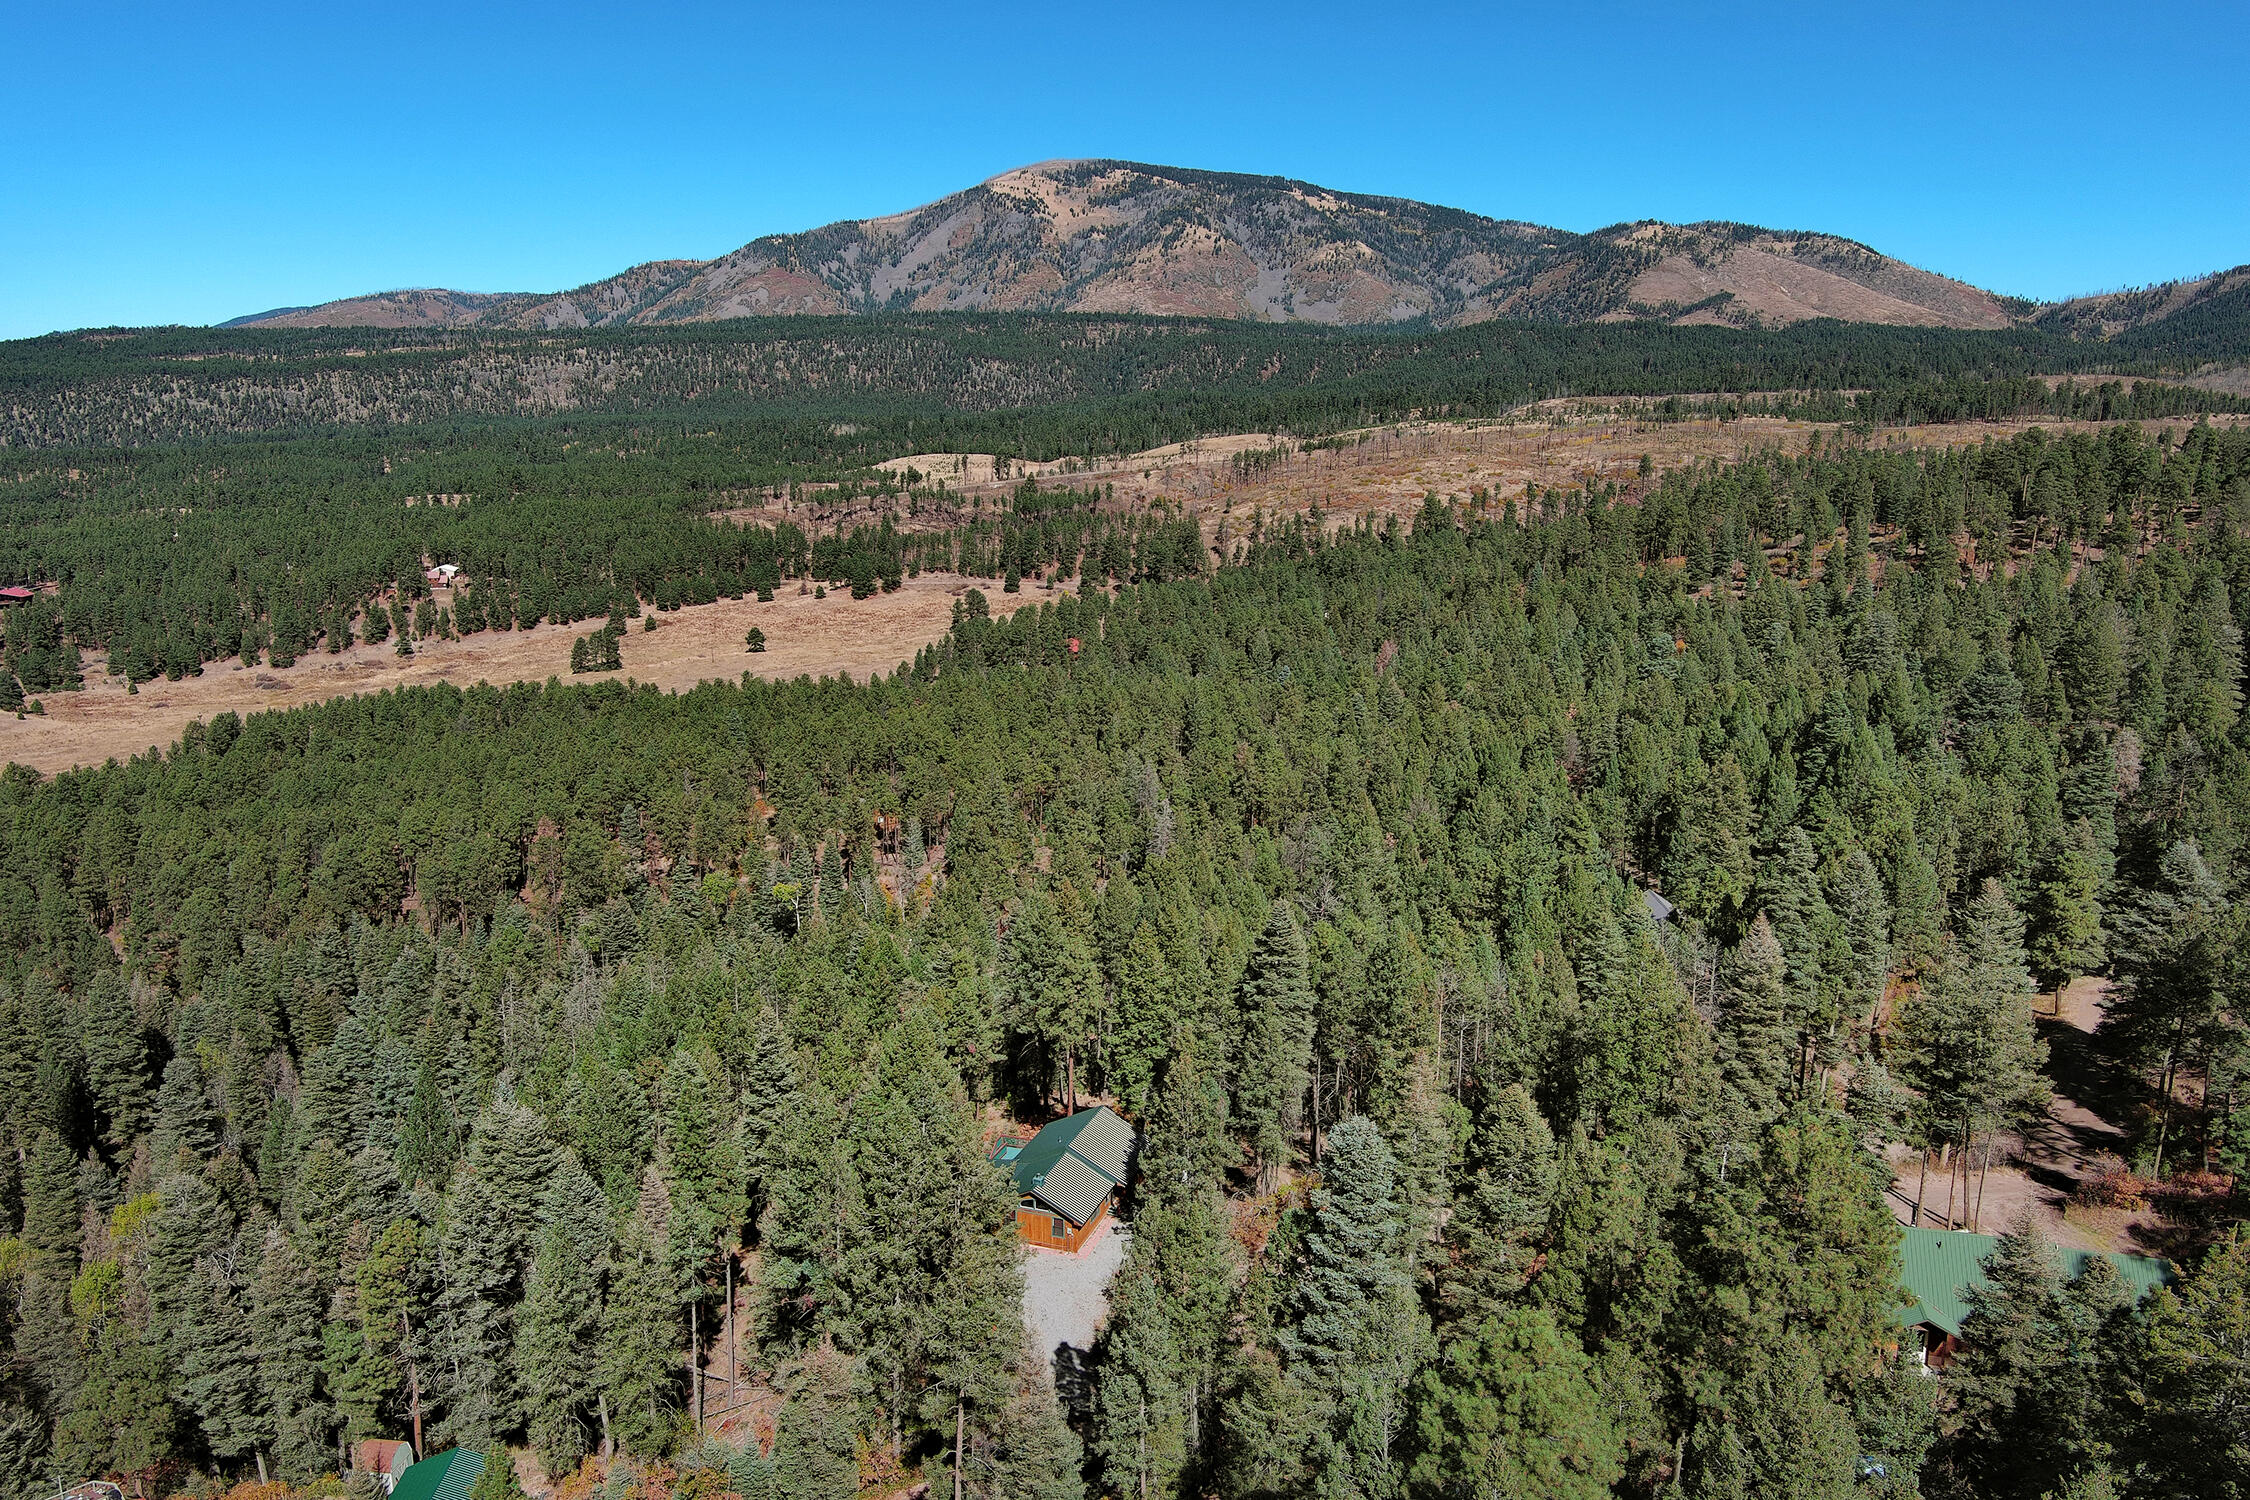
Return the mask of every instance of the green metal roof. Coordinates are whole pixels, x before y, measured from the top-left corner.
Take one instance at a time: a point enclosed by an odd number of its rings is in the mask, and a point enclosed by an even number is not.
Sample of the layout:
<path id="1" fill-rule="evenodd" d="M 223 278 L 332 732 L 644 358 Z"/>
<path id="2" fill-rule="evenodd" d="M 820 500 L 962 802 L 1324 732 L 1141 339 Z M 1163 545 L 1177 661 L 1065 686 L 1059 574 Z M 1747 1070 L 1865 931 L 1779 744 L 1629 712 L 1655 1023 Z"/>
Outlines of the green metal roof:
<path id="1" fill-rule="evenodd" d="M 485 1466 L 485 1454 L 473 1449 L 455 1448 L 415 1463 L 400 1476 L 392 1493 L 391 1500 L 463 1500 L 482 1474 Z"/>
<path id="2" fill-rule="evenodd" d="M 1089 1220 L 1107 1195 L 1124 1184 L 1134 1139 L 1132 1127 L 1105 1107 L 1094 1106 L 1043 1127 L 1009 1162 L 1019 1191 L 1037 1198 L 1078 1224 Z"/>
<path id="3" fill-rule="evenodd" d="M 1999 1237 L 1955 1231 L 1909 1228 L 1902 1232 L 1900 1279 L 1909 1300 L 1900 1320 L 1909 1327 L 1927 1323 L 1957 1337 L 1969 1310 L 1967 1292 L 1987 1284 L 1983 1265 L 1999 1244 Z M 2120 1253 L 2114 1254 L 2060 1247 L 2049 1247 L 2065 1280 L 2076 1280 L 2093 1258 L 2107 1259 L 2138 1298 L 2176 1279 L 2170 1263 L 2160 1258 Z"/>

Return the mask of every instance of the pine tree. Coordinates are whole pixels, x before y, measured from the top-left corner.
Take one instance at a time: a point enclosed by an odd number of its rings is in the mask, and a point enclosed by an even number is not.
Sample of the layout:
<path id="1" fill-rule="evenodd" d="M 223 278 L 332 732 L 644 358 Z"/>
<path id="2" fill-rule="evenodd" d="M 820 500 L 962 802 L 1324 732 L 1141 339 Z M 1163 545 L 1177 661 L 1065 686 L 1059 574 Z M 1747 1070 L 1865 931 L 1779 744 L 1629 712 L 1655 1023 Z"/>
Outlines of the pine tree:
<path id="1" fill-rule="evenodd" d="M 703 1065 L 684 1051 L 675 1053 L 664 1078 L 666 1183 L 669 1209 L 665 1242 L 675 1294 L 687 1312 L 692 1378 L 691 1411 L 700 1422 L 702 1410 L 703 1309 L 712 1292 L 712 1273 L 717 1256 L 732 1247 L 742 1218 L 740 1158 L 730 1131 L 722 1132 Z"/>
<path id="2" fill-rule="evenodd" d="M 367 1354 L 369 1374 L 377 1399 L 372 1409 L 387 1417 L 402 1401 L 411 1419 L 419 1424 L 422 1373 L 420 1334 L 426 1322 L 424 1244 L 419 1224 L 409 1218 L 397 1218 L 388 1223 L 353 1272 L 354 1301 L 360 1341 Z"/>
<path id="3" fill-rule="evenodd" d="M 2103 915 L 2100 900 L 2101 879 L 2094 854 L 2091 829 L 2082 822 L 2074 825 L 2052 852 L 2035 887 L 2030 915 L 2029 958 L 2037 977 L 2058 995 L 2071 978 L 2099 967 L 2106 957 L 2103 939 Z"/>
<path id="4" fill-rule="evenodd" d="M 795 1373 L 789 1398 L 779 1415 L 773 1457 L 777 1493 L 788 1500 L 851 1500 L 859 1491 L 859 1473 L 852 1421 L 853 1368 L 848 1358 L 825 1346 L 811 1352 Z"/>
<path id="5" fill-rule="evenodd" d="M 1129 940 L 1119 964 L 1116 986 L 1116 1023 L 1106 1049 L 1107 1077 L 1125 1108 L 1136 1113 L 1145 1110 L 1153 1097 L 1155 1080 L 1181 1020 L 1184 1006 L 1155 930 L 1143 922 Z"/>
<path id="6" fill-rule="evenodd" d="M 1226 1166 L 1239 1155 L 1227 1132 L 1227 1103 L 1223 1086 L 1190 1039 L 1167 1062 L 1149 1121 L 1147 1144 L 1137 1163 L 1139 1200 L 1144 1206 L 1181 1205 L 1223 1190 Z"/>
<path id="7" fill-rule="evenodd" d="M 1189 1369 L 1171 1304 L 1157 1268 L 1136 1240 L 1108 1290 L 1108 1316 L 1099 1351 L 1095 1445 L 1109 1493 L 1132 1498 L 1173 1494 L 1189 1460 L 1189 1420 L 1193 1403 L 1186 1391 Z"/>
<path id="8" fill-rule="evenodd" d="M 1526 1088 L 1515 1084 L 1485 1091 L 1445 1237 L 1458 1253 L 1441 1286 L 1446 1318 L 1461 1327 L 1474 1328 L 1499 1312 L 1520 1288 L 1527 1268 L 1527 1242 L 1547 1220 L 1558 1182 L 1558 1156 L 1553 1133 Z"/>
<path id="9" fill-rule="evenodd" d="M 1769 866 L 1771 885 L 1768 908 L 1773 934 L 1784 962 L 1784 990 L 1789 1018 L 1798 1035 L 1797 1079 L 1800 1085 L 1809 1072 L 1812 1055 L 1837 1022 L 1833 978 L 1828 972 L 1828 953 L 1834 939 L 1834 918 L 1821 889 L 1817 856 L 1803 828 L 1792 827 L 1783 832 L 1776 858 Z"/>
<path id="10" fill-rule="evenodd" d="M 1717 1399 L 1686 1433 L 1681 1476 L 1682 1493 L 1745 1500 L 1845 1500 L 1856 1492 L 1858 1445 L 1850 1414 L 1826 1393 L 1809 1355 L 1794 1338 L 1785 1337 L 1733 1383 L 1716 1393 Z"/>
<path id="11" fill-rule="evenodd" d="M 1847 966 L 1838 978 L 1840 993 L 1854 1017 L 1864 1024 L 1874 1016 L 1886 990 L 1891 960 L 1891 909 L 1876 867 L 1863 849 L 1853 847 L 1838 874 L 1834 906 L 1842 931 L 1842 946 Z"/>
<path id="12" fill-rule="evenodd" d="M 1451 1346 L 1444 1361 L 1425 1369 L 1416 1380 L 1417 1453 L 1408 1475 L 1408 1493 L 1418 1496 L 1490 1495 L 1551 1497 L 1555 1500 L 1598 1500 L 1623 1473 L 1623 1446 L 1577 1339 L 1556 1327 L 1546 1311 L 1536 1308 L 1518 1308 L 1491 1317 Z"/>
<path id="13" fill-rule="evenodd" d="M 601 1325 L 599 1362 L 596 1368 L 608 1437 L 629 1452 L 654 1453 L 669 1431 L 668 1415 L 677 1406 L 677 1355 L 683 1344 L 678 1307 L 660 1251 L 638 1218 L 629 1218 L 617 1246 Z"/>
<path id="14" fill-rule="evenodd" d="M 1726 958 L 1722 966 L 1723 1009 L 1718 1022 L 1717 1054 L 1722 1090 L 1731 1107 L 1748 1120 L 1763 1121 L 1777 1113 L 1790 1081 L 1792 1060 L 1788 998 L 1784 986 L 1784 959 L 1772 928 L 1761 913 L 1742 942 Z"/>
<path id="15" fill-rule="evenodd" d="M 1088 938 L 1042 893 L 1035 891 L 1024 897 L 1013 917 L 1003 954 L 1007 1025 L 1029 1052 L 1032 1084 L 1037 1098 L 1044 1103 L 1060 1081 L 1066 1109 L 1076 1109 L 1077 1059 L 1101 999 L 1101 974 Z"/>
<path id="16" fill-rule="evenodd" d="M 81 1239 L 80 1208 L 77 1185 L 77 1164 L 60 1135 L 48 1128 L 34 1138 L 24 1167 L 24 1242 L 65 1280 L 76 1272 Z"/>
<path id="17" fill-rule="evenodd" d="M 467 1500 L 525 1500 L 525 1492 L 516 1472 L 513 1456 L 505 1446 L 495 1445 L 485 1451 L 478 1477 L 468 1490 Z"/>
<path id="18" fill-rule="evenodd" d="M 1304 939 L 1293 912 L 1286 902 L 1276 902 L 1249 959 L 1236 1001 L 1243 1026 L 1235 1066 L 1235 1116 L 1257 1168 L 1258 1191 L 1271 1192 L 1288 1155 L 1291 1135 L 1300 1119 L 1310 1071 L 1313 1003 Z"/>
<path id="19" fill-rule="evenodd" d="M 1224 1131 L 1224 1101 L 1191 1049 L 1176 1056 L 1166 1070 L 1140 1161 L 1139 1206 L 1125 1260 L 1110 1288 L 1110 1309 L 1097 1358 L 1095 1446 L 1114 1492 L 1123 1495 L 1169 1493 L 1215 1435 L 1214 1405 L 1227 1323 L 1232 1311 L 1232 1269 L 1224 1217 L 1222 1164 L 1231 1152 Z"/>
<path id="20" fill-rule="evenodd" d="M 235 1230 L 232 1214 L 211 1186 L 201 1175 L 175 1174 L 162 1180 L 161 1204 L 148 1238 L 146 1282 L 153 1315 L 151 1331 L 172 1361 L 183 1363 L 210 1314 L 210 1291 L 203 1264 L 226 1248 Z"/>
<path id="21" fill-rule="evenodd" d="M 1984 1264 L 1984 1283 L 1968 1290 L 1969 1315 L 1963 1320 L 1964 1355 L 1946 1377 L 1956 1412 L 1941 1454 L 1941 1467 L 1980 1494 L 2034 1500 L 2065 1477 L 2044 1428 L 2050 1381 L 2065 1365 L 2066 1340 L 2061 1278 L 2044 1237 L 2028 1224 L 2006 1234 Z"/>
<path id="22" fill-rule="evenodd" d="M 338 1027 L 333 1039 L 306 1066 L 295 1106 L 300 1139 L 309 1146 L 325 1140 L 337 1147 L 347 1158 L 363 1144 L 360 1129 L 362 1097 L 369 1084 L 374 1045 L 357 1017 L 347 1017 Z"/>
<path id="23" fill-rule="evenodd" d="M 179 1396 L 198 1419 L 205 1442 L 215 1456 L 225 1461 L 257 1456 L 262 1470 L 264 1449 L 274 1440 L 274 1426 L 259 1376 L 259 1356 L 241 1297 L 216 1260 L 208 1258 L 197 1265 L 193 1320 L 169 1341 Z"/>
<path id="24" fill-rule="evenodd" d="M 501 1199 L 502 1189 L 473 1172 L 467 1173 L 448 1196 L 438 1255 L 439 1276 L 432 1321 L 434 1393 L 444 1413 L 443 1433 L 460 1446 L 487 1447 L 512 1424 L 517 1398 L 509 1355 L 521 1262 L 512 1213 Z"/>
<path id="25" fill-rule="evenodd" d="M 2226 1037 L 2227 972 L 2243 944 L 2247 908 L 2229 905 L 2195 842 L 2181 840 L 2165 852 L 2154 884 L 2119 917 L 2115 954 L 2119 982 L 2101 1027 L 2102 1036 L 2119 1054 L 2152 1076 L 2160 1117 L 2155 1159 L 2159 1173 L 2168 1146 L 2178 1075 L 2199 1053 L 2209 1054 Z"/>
<path id="26" fill-rule="evenodd" d="M 1665 889 L 1684 912 L 1717 929 L 1730 931 L 1750 896 L 1755 866 L 1752 844 L 1756 823 L 1749 792 L 1736 757 L 1728 752 L 1709 769 L 1700 787 L 1683 792 L 1678 801 L 1678 823 L 1672 832 L 1664 867 Z"/>
<path id="27" fill-rule="evenodd" d="M 744 1067 L 744 1078 L 739 1106 L 745 1216 L 754 1225 L 766 1207 L 771 1181 L 778 1169 L 786 1122 L 796 1101 L 796 1068 L 793 1050 L 779 1016 L 771 1006 L 758 1007 L 756 1029 Z"/>
<path id="28" fill-rule="evenodd" d="M 319 1275 L 301 1261 L 288 1237 L 277 1225 L 267 1230 L 249 1300 L 249 1325 L 257 1356 L 257 1372 L 274 1433 L 274 1450 L 281 1477 L 298 1482 L 324 1470 L 329 1463 L 335 1420 L 320 1391 L 321 1313 L 325 1287 Z"/>
<path id="29" fill-rule="evenodd" d="M 761 1449 L 756 1435 L 751 1435 L 732 1457 L 727 1466 L 729 1485 L 740 1500 L 781 1500 L 776 1486 L 778 1482 L 773 1461 Z"/>
<path id="30" fill-rule="evenodd" d="M 1014 1373 L 1002 1351 L 1023 1346 L 1023 1274 L 1018 1264 L 1009 1191 L 981 1153 L 972 1112 L 963 1107 L 942 1113 L 934 1124 L 951 1128 L 951 1168 L 957 1185 L 951 1194 L 928 1207 L 951 1214 L 939 1224 L 944 1236 L 936 1248 L 927 1312 L 918 1335 L 921 1390 L 917 1410 L 922 1423 L 952 1445 L 957 1482 L 963 1473 L 963 1449 L 969 1427 L 1005 1426 L 1016 1399 Z M 1032 1493 L 1010 1487 L 1004 1493 Z"/>
<path id="31" fill-rule="evenodd" d="M 166 1066 L 157 1096 L 155 1124 L 150 1139 L 152 1155 L 165 1170 L 173 1167 L 183 1152 L 196 1161 L 209 1156 L 216 1148 L 219 1136 L 217 1119 L 206 1092 L 202 1069 L 191 1051 L 181 1051 Z"/>
<path id="32" fill-rule="evenodd" d="M 1368 1322 L 1387 1306 L 1393 1288 L 1406 1280 L 1402 1260 L 1404 1229 L 1396 1196 L 1396 1160 L 1372 1122 L 1358 1116 L 1339 1125 L 1332 1137 L 1321 1184 L 1310 1196 L 1310 1224 L 1301 1247 L 1303 1266 L 1296 1283 L 1289 1326 L 1281 1341 L 1292 1362 L 1330 1373 L 1351 1362 L 1366 1335 Z"/>
<path id="33" fill-rule="evenodd" d="M 434 1054 L 434 1031 L 426 1042 L 417 1068 L 411 1100 L 399 1133 L 398 1163 L 401 1180 L 408 1184 L 442 1185 L 448 1180 L 459 1154 L 459 1127 L 448 1099 L 439 1058 Z"/>
<path id="34" fill-rule="evenodd" d="M 2167 1493 L 2217 1496 L 2250 1493 L 2250 1337 L 2250 1236 L 2238 1228 L 2216 1246 L 2175 1294 L 2162 1292 L 2153 1300 L 2147 1323 L 2149 1429 L 2141 1436 L 2151 1466 L 2171 1482 Z"/>
<path id="35" fill-rule="evenodd" d="M 760 1239 L 766 1257 L 761 1286 L 761 1339 L 777 1353 L 793 1352 L 819 1333 L 836 1308 L 836 1282 L 848 1237 L 859 1232 L 866 1212 L 854 1145 L 847 1135 L 845 1111 L 832 1092 L 816 1084 L 800 1089 L 797 1108 L 785 1119 L 777 1165 L 769 1177 L 768 1202 L 761 1218 Z"/>
<path id="36" fill-rule="evenodd" d="M 2049 1096 L 2042 1070 L 2046 1053 L 2032 1010 L 2032 986 L 2022 943 L 2023 922 L 1996 881 L 1986 880 L 1942 969 L 1900 1009 L 1901 1077 L 1919 1092 L 1921 1132 L 1925 1140 L 1952 1142 L 1955 1166 L 1966 1174 L 1969 1148 L 1979 1133 L 2015 1122 L 2044 1107 Z M 1974 1204 L 1965 1175 L 1962 1199 Z"/>
<path id="37" fill-rule="evenodd" d="M 993 1420 L 989 1472 L 973 1484 L 964 1484 L 964 1493 L 995 1500 L 1084 1500 L 1085 1490 L 1081 1474 L 1084 1458 L 1082 1442 L 1067 1422 L 1038 1352 L 1027 1349 L 1020 1360 L 1012 1394 Z"/>
<path id="38" fill-rule="evenodd" d="M 886 1040 L 874 1080 L 854 1106 L 849 1131 L 854 1172 L 866 1201 L 886 1208 L 844 1227 L 835 1275 L 838 1308 L 830 1329 L 857 1357 L 871 1404 L 883 1417 L 894 1454 L 902 1452 L 907 1425 L 917 1418 L 943 1434 L 1005 1399 L 1006 1365 L 1020 1339 L 1020 1279 L 1012 1230 L 1013 1187 L 984 1154 L 976 1111 L 946 1060 L 927 1012 L 910 1010 Z"/>
<path id="39" fill-rule="evenodd" d="M 549 1474 L 568 1473 L 591 1448 L 587 1420 L 596 1390 L 592 1377 L 600 1352 L 601 1310 L 596 1266 L 582 1258 L 567 1225 L 556 1221 L 543 1230 L 517 1325 L 517 1364 L 523 1384 L 530 1438 Z"/>
<path id="40" fill-rule="evenodd" d="M 1328 1440 L 1314 1462 L 1328 1485 L 1355 1485 L 1378 1493 L 1396 1488 L 1403 1456 L 1407 1388 L 1428 1336 L 1407 1267 L 1407 1228 L 1398 1201 L 1395 1157 L 1371 1121 L 1355 1116 L 1336 1127 L 1324 1165 L 1322 1185 L 1309 1195 L 1309 1223 L 1299 1247 L 1300 1265 L 1278 1340 L 1291 1374 L 1315 1391 L 1330 1412 Z"/>
<path id="41" fill-rule="evenodd" d="M 44 1419 L 50 1422 L 72 1407 L 86 1373 L 79 1325 L 70 1305 L 70 1276 L 61 1266 L 34 1264 L 26 1275 L 17 1294 L 13 1343 L 17 1358 L 25 1365 L 32 1389 L 28 1394 Z"/>
<path id="42" fill-rule="evenodd" d="M 120 1474 L 134 1479 L 137 1493 L 148 1473 L 178 1454 L 182 1443 L 181 1425 L 163 1352 L 152 1342 L 139 1338 L 120 1323 L 113 1323 L 97 1343 L 72 1409 L 55 1425 L 54 1458 L 59 1467 L 74 1474 Z"/>
<path id="43" fill-rule="evenodd" d="M 152 1101 L 148 1077 L 149 1059 L 144 1030 L 124 982 L 115 972 L 104 970 L 89 983 L 80 1014 L 79 1034 L 93 1099 L 105 1120 L 104 1139 L 113 1149 L 129 1152 L 135 1139 L 147 1126 Z"/>

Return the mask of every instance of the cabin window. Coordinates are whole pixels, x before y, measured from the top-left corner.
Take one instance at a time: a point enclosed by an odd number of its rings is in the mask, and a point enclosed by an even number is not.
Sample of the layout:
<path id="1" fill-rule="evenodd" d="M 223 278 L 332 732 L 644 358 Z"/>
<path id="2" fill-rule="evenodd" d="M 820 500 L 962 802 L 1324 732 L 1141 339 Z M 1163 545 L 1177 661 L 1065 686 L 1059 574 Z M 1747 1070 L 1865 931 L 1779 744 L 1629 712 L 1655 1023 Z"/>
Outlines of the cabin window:
<path id="1" fill-rule="evenodd" d="M 1058 1240 L 1066 1239 L 1068 1231 L 1066 1222 L 1061 1216 L 1054 1216 L 1051 1221 L 1051 1238 Z"/>

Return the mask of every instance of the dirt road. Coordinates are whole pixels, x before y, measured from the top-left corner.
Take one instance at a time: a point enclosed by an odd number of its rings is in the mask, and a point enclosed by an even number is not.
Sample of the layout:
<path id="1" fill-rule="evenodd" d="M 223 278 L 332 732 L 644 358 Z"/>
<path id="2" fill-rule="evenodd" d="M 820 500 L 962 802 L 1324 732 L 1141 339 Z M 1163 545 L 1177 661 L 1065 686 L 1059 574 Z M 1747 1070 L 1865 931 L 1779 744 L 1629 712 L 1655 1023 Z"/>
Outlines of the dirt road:
<path id="1" fill-rule="evenodd" d="M 1947 1178 L 1933 1163 L 1923 1203 L 1922 1226 L 2002 1233 L 2028 1218 L 2054 1243 L 2083 1249 L 2146 1252 L 2158 1221 L 2151 1211 L 2090 1210 L 2072 1203 L 2072 1196 L 2096 1155 L 2124 1153 L 2126 1135 L 2092 1106 L 2114 1107 L 2108 1093 L 2116 1084 L 2092 1047 L 2110 981 L 2090 976 L 2075 981 L 2064 990 L 2057 1016 L 2039 1015 L 2040 1033 L 2049 1045 L 2049 1075 L 2055 1091 L 2048 1110 L 2020 1132 L 2003 1133 L 1991 1143 L 1991 1165 L 1980 1186 L 1972 1170 L 1967 1199 L 1956 1198 L 1947 1221 Z M 1893 1156 L 1896 1173 L 1888 1198 L 1901 1223 L 1909 1221 L 1917 1189 L 1918 1158 L 1901 1147 Z"/>

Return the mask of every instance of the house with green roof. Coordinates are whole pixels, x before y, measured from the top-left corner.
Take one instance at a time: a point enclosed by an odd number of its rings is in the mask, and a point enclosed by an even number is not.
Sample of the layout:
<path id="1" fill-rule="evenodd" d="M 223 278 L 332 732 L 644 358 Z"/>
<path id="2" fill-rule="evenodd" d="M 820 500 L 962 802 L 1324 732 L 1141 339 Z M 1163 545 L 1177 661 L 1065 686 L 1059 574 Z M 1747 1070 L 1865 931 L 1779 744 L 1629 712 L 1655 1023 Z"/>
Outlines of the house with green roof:
<path id="1" fill-rule="evenodd" d="M 1968 1292 L 1988 1285 L 1983 1267 L 2000 1242 L 1998 1237 L 1961 1231 L 1905 1228 L 1900 1251 L 1900 1281 L 1908 1300 L 1900 1321 L 1920 1338 L 1919 1356 L 1929 1370 L 1943 1370 L 1961 1352 L 1961 1327 L 1969 1311 Z M 2107 1259 L 2137 1299 L 2177 1279 L 2170 1262 L 2155 1257 L 2051 1246 L 2050 1252 L 2065 1280 L 2076 1280 L 2094 1259 Z"/>
<path id="2" fill-rule="evenodd" d="M 1104 1106 L 1093 1106 L 1049 1124 L 1030 1137 L 1003 1140 L 993 1158 L 1012 1172 L 1020 1196 L 1016 1219 L 1020 1239 L 1037 1247 L 1075 1253 L 1091 1239 L 1106 1219 L 1115 1193 L 1125 1185 L 1136 1138 L 1133 1127 Z"/>
<path id="3" fill-rule="evenodd" d="M 390 1500 L 464 1500 L 484 1471 L 485 1455 L 474 1449 L 456 1448 L 413 1463 L 397 1480 Z"/>

